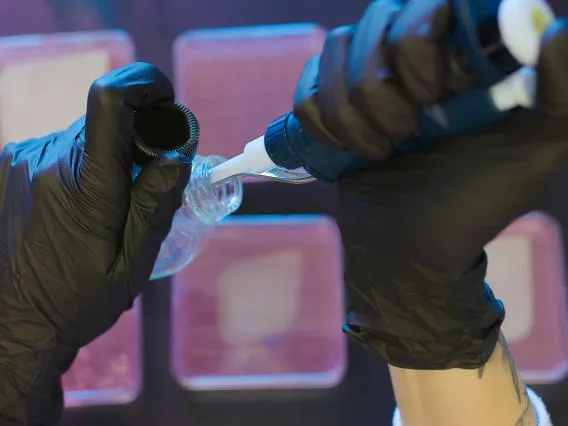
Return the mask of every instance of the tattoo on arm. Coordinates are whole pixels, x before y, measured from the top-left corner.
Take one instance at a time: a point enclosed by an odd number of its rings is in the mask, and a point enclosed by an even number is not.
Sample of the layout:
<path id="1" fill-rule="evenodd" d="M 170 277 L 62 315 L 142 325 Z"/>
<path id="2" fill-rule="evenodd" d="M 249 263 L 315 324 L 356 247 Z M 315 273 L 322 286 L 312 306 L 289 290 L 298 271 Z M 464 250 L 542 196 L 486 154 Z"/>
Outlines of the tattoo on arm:
<path id="1" fill-rule="evenodd" d="M 528 399 L 526 403 L 527 404 L 520 417 L 515 424 L 515 426 L 537 426 L 535 422 L 535 420 L 532 414 L 530 401 L 529 403 Z"/>
<path id="2" fill-rule="evenodd" d="M 530 403 L 528 399 L 527 390 L 522 382 L 506 340 L 503 334 L 501 332 L 497 346 L 501 351 L 501 360 L 506 366 L 510 373 L 519 404 L 527 404 L 523 411 L 523 412 L 515 424 L 515 426 L 536 426 Z M 485 365 L 478 369 L 478 376 L 481 380 L 485 371 Z"/>
<path id="3" fill-rule="evenodd" d="M 497 347 L 501 347 L 502 357 L 502 361 L 507 367 L 510 372 L 513 383 L 519 404 L 523 402 L 523 393 L 526 394 L 526 390 L 524 386 L 521 381 L 518 371 L 515 365 L 514 360 L 511 353 L 505 338 L 501 332 L 498 342 Z M 478 377 L 481 378 L 483 377 L 485 370 L 485 365 L 478 369 Z"/>
<path id="4" fill-rule="evenodd" d="M 502 360 L 507 366 L 511 374 L 517 397 L 519 403 L 522 403 L 523 398 L 522 397 L 524 392 L 526 397 L 526 388 L 522 383 L 517 369 L 515 365 L 514 360 L 510 351 L 506 340 L 503 334 L 501 332 L 499 339 L 499 344 L 502 350 Z"/>

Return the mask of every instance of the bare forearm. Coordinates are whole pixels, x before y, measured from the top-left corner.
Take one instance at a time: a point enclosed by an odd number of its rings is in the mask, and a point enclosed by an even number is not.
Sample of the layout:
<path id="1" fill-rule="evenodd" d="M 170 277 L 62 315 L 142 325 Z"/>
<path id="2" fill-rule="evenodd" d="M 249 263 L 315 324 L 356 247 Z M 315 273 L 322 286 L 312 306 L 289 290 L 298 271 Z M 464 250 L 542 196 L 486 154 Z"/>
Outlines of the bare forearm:
<path id="1" fill-rule="evenodd" d="M 483 367 L 477 370 L 454 369 L 439 371 L 412 370 L 389 367 L 398 405 L 401 411 L 404 426 L 477 426 L 481 424 L 485 426 L 536 426 L 537 422 L 535 413 L 529 401 L 526 388 L 519 376 L 505 339 L 502 334 L 493 354 Z"/>

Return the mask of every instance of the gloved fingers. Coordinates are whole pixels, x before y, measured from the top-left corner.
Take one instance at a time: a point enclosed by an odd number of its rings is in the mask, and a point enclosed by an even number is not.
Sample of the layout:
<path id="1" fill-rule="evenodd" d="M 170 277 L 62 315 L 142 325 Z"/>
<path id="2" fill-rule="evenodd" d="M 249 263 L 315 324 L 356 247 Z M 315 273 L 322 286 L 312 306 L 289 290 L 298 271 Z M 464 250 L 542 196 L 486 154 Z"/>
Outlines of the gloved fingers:
<path id="1" fill-rule="evenodd" d="M 364 115 L 360 114 L 349 102 L 349 95 L 346 83 L 346 65 L 348 54 L 348 50 L 354 29 L 350 26 L 343 26 L 335 29 L 328 34 L 321 57 L 319 69 L 318 92 L 314 99 L 324 124 L 337 139 L 341 140 L 344 147 L 357 151 L 368 157 L 383 160 L 392 154 L 392 144 L 390 139 L 374 128 Z"/>
<path id="2" fill-rule="evenodd" d="M 315 97 L 317 93 L 319 64 L 320 62 L 320 56 L 314 56 L 307 61 L 305 65 L 295 91 L 293 113 L 297 119 L 301 122 L 305 130 L 314 138 L 320 142 L 336 148 L 343 148 L 342 142 L 331 133 L 324 125 L 319 111 L 315 102 Z"/>
<path id="3" fill-rule="evenodd" d="M 78 181 L 80 192 L 76 202 L 84 204 L 84 209 L 100 216 L 98 222 L 115 233 L 122 231 L 128 211 L 132 177 L 133 148 L 135 127 L 135 111 L 147 105 L 151 105 L 163 101 L 173 101 L 174 91 L 168 78 L 155 66 L 144 63 L 135 63 L 110 72 L 93 83 L 89 92 L 84 128 L 79 136 L 82 140 L 82 153 L 80 165 L 78 169 Z"/>
<path id="4" fill-rule="evenodd" d="M 568 116 L 568 20 L 562 19 L 553 23 L 547 30 L 544 35 L 541 45 L 541 50 L 539 60 L 536 67 L 537 75 L 537 84 L 536 105 L 539 110 L 551 115 L 564 117 Z"/>
<path id="5" fill-rule="evenodd" d="M 96 163 L 108 176 L 107 180 L 109 196 L 113 196 L 112 180 L 120 177 L 124 180 L 130 180 L 130 171 L 132 163 L 132 156 L 131 152 L 134 135 L 134 128 L 135 112 L 145 106 L 167 101 L 173 101 L 175 96 L 173 87 L 166 75 L 153 65 L 139 62 L 115 70 L 96 80 L 92 85 L 89 92 L 87 103 L 85 156 L 86 166 L 90 163 Z M 114 191 L 117 197 L 124 197 L 120 183 Z"/>
<path id="6" fill-rule="evenodd" d="M 452 11 L 448 0 L 410 0 L 389 30 L 386 42 L 393 68 L 404 88 L 414 101 L 422 105 L 428 105 L 439 101 L 442 95 L 444 84 L 445 67 L 444 60 L 447 56 L 445 40 L 450 33 L 452 24 Z"/>
<path id="7" fill-rule="evenodd" d="M 399 0 L 377 0 L 370 5 L 356 27 L 349 50 L 347 76 L 349 95 L 352 105 L 365 116 L 386 135 L 393 139 L 403 139 L 410 136 L 415 130 L 418 120 L 418 110 L 401 88 L 397 79 L 390 68 L 389 60 L 385 46 L 386 31 L 395 21 L 403 6 Z"/>
<path id="8" fill-rule="evenodd" d="M 123 244 L 116 268 L 127 271 L 134 271 L 137 277 L 131 277 L 131 285 L 143 284 L 148 281 L 163 241 L 169 233 L 175 213 L 181 207 L 184 190 L 188 184 L 191 172 L 191 158 L 175 152 L 168 152 L 150 163 L 144 168 L 133 185 L 129 211 L 124 231 Z M 131 296 L 135 297 L 141 290 L 130 288 Z"/>

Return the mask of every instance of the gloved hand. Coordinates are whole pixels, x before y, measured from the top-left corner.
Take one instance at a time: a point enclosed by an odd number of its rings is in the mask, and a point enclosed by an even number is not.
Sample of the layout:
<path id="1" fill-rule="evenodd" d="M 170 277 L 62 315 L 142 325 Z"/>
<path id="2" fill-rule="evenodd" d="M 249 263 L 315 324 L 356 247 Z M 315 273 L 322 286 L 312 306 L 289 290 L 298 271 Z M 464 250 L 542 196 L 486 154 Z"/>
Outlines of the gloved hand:
<path id="1" fill-rule="evenodd" d="M 132 142 L 134 138 L 135 112 L 147 106 L 174 100 L 172 84 L 161 71 L 149 64 L 136 63 L 109 73 L 94 82 L 88 96 L 86 115 L 64 131 L 44 137 L 6 146 L 0 156 L 0 425 L 52 425 L 60 415 L 62 404 L 60 376 L 70 365 L 78 349 L 110 328 L 146 286 L 163 240 L 169 232 L 174 213 L 181 206 L 181 196 L 190 176 L 191 158 L 174 153 L 165 155 L 146 166 L 133 184 L 132 179 Z"/>
<path id="2" fill-rule="evenodd" d="M 340 215 L 338 219 L 346 255 L 346 279 L 350 301 L 344 331 L 366 345 L 392 365 L 415 369 L 477 368 L 485 364 L 495 347 L 504 314 L 502 305 L 484 283 L 487 261 L 483 247 L 515 219 L 537 207 L 551 180 L 568 159 L 568 22 L 555 22 L 545 35 L 538 67 L 537 99 L 534 110 L 517 109 L 503 123 L 475 133 L 447 139 L 417 152 L 392 156 L 376 169 L 349 175 L 338 182 Z M 296 106 L 303 109 L 297 116 L 306 128 L 318 128 L 332 136 L 320 142 L 365 152 L 370 156 L 391 152 L 392 141 L 414 133 L 418 112 L 425 106 L 439 101 L 443 97 L 447 54 L 444 40 L 451 27 L 452 10 L 447 0 L 428 1 L 412 0 L 403 8 L 397 0 L 381 0 L 372 4 L 358 25 L 333 31 L 328 37 L 318 67 L 309 63 L 302 78 L 318 82 L 313 92 L 298 96 L 311 101 Z"/>

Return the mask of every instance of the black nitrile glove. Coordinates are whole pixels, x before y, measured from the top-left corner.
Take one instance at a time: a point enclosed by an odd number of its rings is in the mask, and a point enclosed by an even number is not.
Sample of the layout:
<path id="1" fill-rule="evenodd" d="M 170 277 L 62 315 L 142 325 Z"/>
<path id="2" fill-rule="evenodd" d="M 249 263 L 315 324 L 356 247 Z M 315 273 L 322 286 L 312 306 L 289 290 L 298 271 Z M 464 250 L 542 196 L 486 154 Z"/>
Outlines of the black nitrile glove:
<path id="1" fill-rule="evenodd" d="M 174 153 L 166 154 L 147 165 L 133 184 L 132 179 L 132 144 L 134 137 L 135 111 L 160 102 L 171 102 L 174 98 L 173 88 L 167 77 L 151 64 L 136 63 L 109 73 L 93 83 L 89 95 L 86 115 L 64 131 L 44 137 L 6 146 L 0 156 L 0 425 L 49 425 L 57 423 L 62 407 L 61 374 L 69 367 L 78 349 L 109 329 L 147 285 L 162 242 L 169 231 L 174 214 L 181 204 L 181 196 L 191 173 L 191 158 Z"/>
<path id="2" fill-rule="evenodd" d="M 391 157 L 374 170 L 352 174 L 339 181 L 339 223 L 346 255 L 346 278 L 350 301 L 344 330 L 391 364 L 399 367 L 417 369 L 477 368 L 484 364 L 495 348 L 504 314 L 503 307 L 484 283 L 487 261 L 483 247 L 515 219 L 536 208 L 556 173 L 568 159 L 568 25 L 558 21 L 546 33 L 538 66 L 537 100 L 535 111 L 516 109 L 505 122 L 482 131 L 441 141 L 418 152 Z M 446 68 L 445 35 L 450 31 L 452 12 L 446 1 L 411 0 L 404 8 L 396 0 L 381 0 L 372 4 L 358 26 L 332 32 L 327 39 L 317 75 L 318 86 L 312 95 L 311 108 L 298 115 L 306 128 L 322 128 L 319 134 L 329 133 L 335 136 L 322 142 L 360 151 L 376 157 L 389 152 L 393 140 L 414 133 L 418 113 L 424 106 L 437 102 L 443 94 Z M 379 22 L 384 17 L 385 25 L 373 27 L 363 25 L 369 21 Z M 314 79 L 313 72 L 308 65 L 303 78 Z"/>

